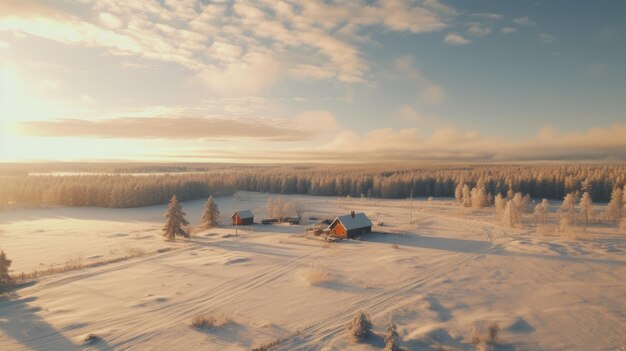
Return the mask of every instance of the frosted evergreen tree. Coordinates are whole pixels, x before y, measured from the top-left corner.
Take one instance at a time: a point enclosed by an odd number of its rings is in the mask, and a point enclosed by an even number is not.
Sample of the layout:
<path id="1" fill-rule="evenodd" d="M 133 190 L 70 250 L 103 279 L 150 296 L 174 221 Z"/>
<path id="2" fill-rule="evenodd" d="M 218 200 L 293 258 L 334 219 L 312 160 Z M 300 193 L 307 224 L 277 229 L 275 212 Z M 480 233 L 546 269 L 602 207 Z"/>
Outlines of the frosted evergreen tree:
<path id="1" fill-rule="evenodd" d="M 170 240 L 174 239 L 177 235 L 182 237 L 189 238 L 189 235 L 186 230 L 182 227 L 189 225 L 189 224 L 184 217 L 185 215 L 177 199 L 176 194 L 170 200 L 166 214 L 166 223 L 163 229 L 163 236 Z"/>
<path id="2" fill-rule="evenodd" d="M 575 224 L 575 218 L 576 212 L 575 208 L 576 202 L 576 198 L 574 193 L 570 193 L 565 196 L 562 204 L 560 208 L 561 213 L 567 220 L 571 224 Z"/>
<path id="3" fill-rule="evenodd" d="M 349 330 L 350 336 L 354 342 L 359 342 L 361 341 L 370 334 L 372 326 L 368 316 L 362 312 L 358 312 L 354 317 L 349 326 Z"/>
<path id="4" fill-rule="evenodd" d="M 501 218 L 503 215 L 505 210 L 506 202 L 504 197 L 499 193 L 498 193 L 495 198 L 494 203 L 495 204 L 496 214 L 497 218 Z"/>
<path id="5" fill-rule="evenodd" d="M 480 209 L 484 207 L 487 201 L 486 193 L 484 188 L 479 186 L 475 187 L 471 190 L 471 205 L 473 209 Z"/>
<path id="6" fill-rule="evenodd" d="M 391 320 L 387 327 L 384 339 L 385 344 L 384 351 L 396 351 L 400 350 L 400 341 L 396 325 Z"/>
<path id="7" fill-rule="evenodd" d="M 468 185 L 466 184 L 464 184 L 462 190 L 462 202 L 465 207 L 470 207 L 471 205 L 471 193 Z"/>
<path id="8" fill-rule="evenodd" d="M 515 227 L 518 222 L 517 207 L 514 201 L 513 200 L 509 200 L 506 204 L 505 209 L 503 213 L 503 221 L 506 226 L 511 227 Z"/>
<path id="9" fill-rule="evenodd" d="M 535 218 L 537 225 L 542 226 L 546 224 L 546 219 L 548 212 L 548 206 L 549 204 L 547 199 L 543 199 L 543 201 L 535 206 L 534 212 Z"/>
<path id="10" fill-rule="evenodd" d="M 585 220 L 585 224 L 588 225 L 589 221 L 593 219 L 593 213 L 594 213 L 592 201 L 590 196 L 588 192 L 584 192 L 580 200 L 580 204 L 581 212 Z"/>
<path id="11" fill-rule="evenodd" d="M 457 202 L 461 203 L 463 199 L 463 192 L 462 194 L 463 186 L 465 184 L 459 183 L 458 183 L 455 189 L 455 198 Z"/>
<path id="12" fill-rule="evenodd" d="M 208 228 L 213 227 L 218 225 L 219 220 L 220 216 L 220 212 L 211 194 L 205 203 L 202 214 L 201 224 L 204 228 Z"/>
<path id="13" fill-rule="evenodd" d="M 9 274 L 9 270 L 12 261 L 7 259 L 6 255 L 4 251 L 0 251 L 0 287 L 8 285 L 12 283 L 12 279 Z"/>
<path id="14" fill-rule="evenodd" d="M 607 219 L 617 223 L 622 218 L 623 204 L 623 196 L 622 189 L 615 187 L 611 194 L 611 199 L 607 206 Z"/>

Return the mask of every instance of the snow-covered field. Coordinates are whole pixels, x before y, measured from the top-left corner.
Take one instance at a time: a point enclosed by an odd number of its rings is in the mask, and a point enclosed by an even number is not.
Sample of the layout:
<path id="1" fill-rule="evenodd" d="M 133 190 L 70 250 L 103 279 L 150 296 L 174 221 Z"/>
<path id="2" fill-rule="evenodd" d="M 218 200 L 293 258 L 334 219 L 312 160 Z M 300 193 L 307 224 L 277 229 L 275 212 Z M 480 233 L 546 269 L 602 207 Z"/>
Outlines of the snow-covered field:
<path id="1" fill-rule="evenodd" d="M 165 205 L 133 209 L 70 208 L 0 211 L 0 248 L 13 260 L 12 273 L 29 272 L 62 265 L 71 260 L 92 263 L 139 253 L 144 254 L 124 261 L 46 276 L 16 291 L 15 295 L 0 300 L 0 350 L 127 350 L 246 350 L 277 339 L 282 340 L 275 350 L 375 350 L 383 348 L 382 334 L 390 316 L 396 322 L 404 350 L 472 350 L 468 340 L 476 324 L 497 321 L 502 329 L 498 350 L 626 350 L 626 236 L 610 225 L 591 226 L 575 240 L 553 235 L 535 235 L 533 229 L 504 229 L 493 218 L 492 210 L 472 212 L 449 200 L 414 201 L 412 224 L 408 200 L 370 200 L 301 196 L 283 196 L 300 201 L 308 211 L 304 215 L 328 218 L 354 210 L 365 212 L 374 223 L 385 222 L 362 240 L 347 240 L 331 244 L 301 235 L 314 221 L 299 226 L 259 224 L 237 230 L 229 226 L 196 232 L 192 239 L 168 243 L 160 237 Z M 346 325 L 358 310 L 370 314 L 375 334 L 360 344 L 351 343 L 346 333 Z M 266 194 L 238 193 L 237 208 L 254 210 L 258 222 L 265 214 Z M 203 312 L 225 317 L 222 325 L 205 330 L 190 327 L 191 318 Z M 198 223 L 203 200 L 182 203 L 191 224 Z M 232 197 L 216 199 L 226 224 L 232 208 Z M 326 282 L 315 286 L 308 281 L 311 272 L 325 272 Z M 86 343 L 85 336 L 93 332 L 102 340 Z M 168 252 L 156 253 L 161 248 L 171 248 Z"/>

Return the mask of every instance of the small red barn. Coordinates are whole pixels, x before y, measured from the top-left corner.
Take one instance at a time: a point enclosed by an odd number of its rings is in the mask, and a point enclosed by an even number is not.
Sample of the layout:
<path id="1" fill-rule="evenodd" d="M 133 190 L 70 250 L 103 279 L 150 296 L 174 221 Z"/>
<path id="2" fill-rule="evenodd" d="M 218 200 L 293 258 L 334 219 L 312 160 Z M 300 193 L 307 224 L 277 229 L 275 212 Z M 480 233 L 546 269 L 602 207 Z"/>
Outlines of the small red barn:
<path id="1" fill-rule="evenodd" d="M 372 223 L 364 213 L 356 213 L 352 210 L 351 214 L 337 217 L 329 226 L 328 229 L 331 235 L 342 238 L 351 238 L 366 233 L 371 233 Z"/>
<path id="2" fill-rule="evenodd" d="M 254 223 L 254 216 L 251 210 L 243 210 L 235 212 L 231 217 L 233 226 L 234 225 L 249 225 Z"/>

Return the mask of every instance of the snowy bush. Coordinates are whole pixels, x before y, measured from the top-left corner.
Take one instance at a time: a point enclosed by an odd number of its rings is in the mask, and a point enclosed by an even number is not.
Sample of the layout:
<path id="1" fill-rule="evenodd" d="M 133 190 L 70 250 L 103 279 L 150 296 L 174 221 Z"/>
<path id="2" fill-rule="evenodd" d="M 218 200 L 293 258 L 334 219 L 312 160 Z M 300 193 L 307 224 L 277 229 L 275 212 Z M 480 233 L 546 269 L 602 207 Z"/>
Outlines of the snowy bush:
<path id="1" fill-rule="evenodd" d="M 400 343 L 399 336 L 397 332 L 397 328 L 394 322 L 390 321 L 387 327 L 384 339 L 385 344 L 384 351 L 397 351 L 401 348 L 399 347 Z"/>
<path id="2" fill-rule="evenodd" d="M 193 316 L 190 324 L 192 328 L 204 329 L 208 329 L 215 326 L 220 326 L 226 324 L 228 320 L 225 315 L 221 314 L 216 315 L 204 313 Z"/>
<path id="3" fill-rule="evenodd" d="M 331 276 L 327 269 L 319 266 L 312 266 L 308 271 L 306 275 L 307 281 L 312 285 L 316 286 L 323 285 L 327 283 L 331 280 Z"/>
<path id="4" fill-rule="evenodd" d="M 369 319 L 368 315 L 362 312 L 358 312 L 354 317 L 349 326 L 349 332 L 351 339 L 355 342 L 359 342 L 368 336 L 371 332 L 372 324 Z"/>
<path id="5" fill-rule="evenodd" d="M 474 329 L 469 339 L 469 343 L 473 345 L 476 351 L 485 351 L 490 350 L 497 344 L 499 340 L 499 336 L 500 328 L 498 322 L 493 322 L 488 323 L 485 331 L 481 331 L 481 329 L 477 328 Z"/>

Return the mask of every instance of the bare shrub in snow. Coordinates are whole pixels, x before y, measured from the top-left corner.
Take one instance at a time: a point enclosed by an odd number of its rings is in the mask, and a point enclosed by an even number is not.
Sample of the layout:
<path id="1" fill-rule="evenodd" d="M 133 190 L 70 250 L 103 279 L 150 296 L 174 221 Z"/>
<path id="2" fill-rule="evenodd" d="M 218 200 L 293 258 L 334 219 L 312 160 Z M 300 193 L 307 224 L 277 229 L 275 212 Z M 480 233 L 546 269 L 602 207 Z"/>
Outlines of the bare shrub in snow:
<path id="1" fill-rule="evenodd" d="M 271 349 L 271 348 L 279 345 L 280 343 L 280 339 L 276 339 L 274 340 L 269 342 L 263 343 L 258 346 L 254 347 L 251 351 L 267 351 Z"/>
<path id="2" fill-rule="evenodd" d="M 317 286 L 325 284 L 331 281 L 331 276 L 326 268 L 314 265 L 308 271 L 306 275 L 307 281 L 312 285 Z"/>
<path id="3" fill-rule="evenodd" d="M 101 337 L 94 333 L 89 333 L 83 338 L 83 342 L 84 344 L 88 344 L 95 343 L 101 340 Z"/>
<path id="4" fill-rule="evenodd" d="M 201 329 L 208 329 L 214 327 L 221 326 L 229 322 L 227 317 L 223 314 L 218 314 L 216 315 L 212 314 L 202 313 L 192 317 L 190 325 L 191 327 Z"/>
<path id="5" fill-rule="evenodd" d="M 390 320 L 385 333 L 384 340 L 385 344 L 384 351 L 396 351 L 400 350 L 400 339 L 397 330 L 397 328 L 394 322 Z"/>
<path id="6" fill-rule="evenodd" d="M 493 321 L 487 324 L 486 330 L 479 329 L 478 327 L 474 328 L 474 329 L 469 339 L 469 343 L 473 345 L 476 351 L 485 351 L 490 350 L 498 343 L 499 337 L 500 328 L 498 323 Z"/>
<path id="7" fill-rule="evenodd" d="M 372 324 L 369 319 L 369 316 L 363 312 L 358 312 L 354 317 L 348 327 L 349 329 L 349 334 L 351 338 L 354 342 L 360 342 L 371 333 Z"/>

